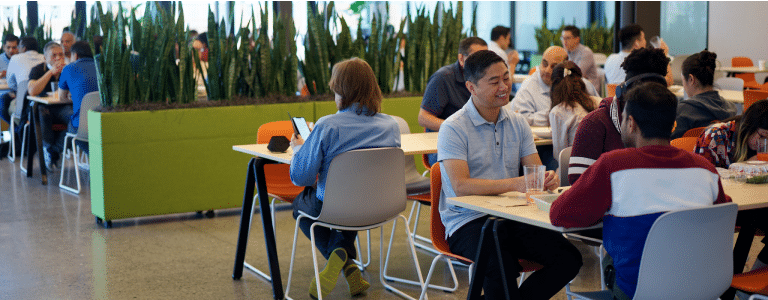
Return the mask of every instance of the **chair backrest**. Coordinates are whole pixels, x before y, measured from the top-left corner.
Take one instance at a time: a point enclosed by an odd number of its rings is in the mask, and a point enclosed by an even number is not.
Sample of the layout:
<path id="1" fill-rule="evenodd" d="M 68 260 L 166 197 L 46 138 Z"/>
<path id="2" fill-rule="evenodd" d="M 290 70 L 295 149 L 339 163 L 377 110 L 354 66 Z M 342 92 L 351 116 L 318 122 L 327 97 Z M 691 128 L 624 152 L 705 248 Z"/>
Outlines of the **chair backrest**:
<path id="1" fill-rule="evenodd" d="M 560 186 L 569 186 L 568 173 L 569 164 L 569 160 L 571 155 L 572 147 L 567 147 L 560 152 L 558 162 L 559 162 L 558 175 L 561 181 Z"/>
<path id="2" fill-rule="evenodd" d="M 269 143 L 271 137 L 276 136 L 284 136 L 290 140 L 293 134 L 293 129 L 291 121 L 276 121 L 263 124 L 258 128 L 257 135 L 257 144 L 264 144 Z"/>
<path id="3" fill-rule="evenodd" d="M 607 84 L 606 87 L 606 97 L 613 97 L 615 96 L 615 92 L 618 85 L 619 84 Z"/>
<path id="4" fill-rule="evenodd" d="M 675 147 L 679 149 L 685 150 L 691 152 L 695 150 L 697 139 L 698 141 L 698 136 L 696 137 L 683 137 L 672 140 L 671 140 L 670 144 Z"/>
<path id="5" fill-rule="evenodd" d="M 528 75 L 533 75 L 535 73 L 536 69 L 535 65 L 534 67 L 531 67 L 529 71 Z"/>
<path id="6" fill-rule="evenodd" d="M 732 77 L 725 77 L 714 80 L 714 87 L 721 90 L 728 90 L 743 91 L 744 87 L 744 80 L 740 78 Z"/>
<path id="7" fill-rule="evenodd" d="M 410 183 L 425 180 L 418 172 L 415 161 L 414 157 L 410 156 L 404 160 L 404 164 L 405 182 Z M 390 115 L 397 123 L 399 127 L 401 134 L 411 134 L 408 123 L 402 118 L 398 116 Z"/>
<path id="8" fill-rule="evenodd" d="M 746 57 L 733 57 L 731 63 L 732 67 L 750 67 L 755 66 L 753 62 L 750 58 Z M 738 74 L 734 74 L 735 77 L 743 79 L 745 83 L 751 83 L 756 84 L 756 81 L 754 73 L 740 73 Z"/>
<path id="9" fill-rule="evenodd" d="M 607 59 L 607 57 L 605 54 L 601 53 L 593 53 L 593 58 L 596 65 L 601 66 L 599 65 L 604 65 Z"/>
<path id="10" fill-rule="evenodd" d="M 431 168 L 430 172 L 431 186 L 431 200 L 430 215 L 431 213 L 430 222 L 431 240 L 434 248 L 443 254 L 456 258 L 468 264 L 472 264 L 472 261 L 464 257 L 454 254 L 450 251 L 448 243 L 445 237 L 445 227 L 441 219 L 439 211 L 440 201 L 440 197 L 442 186 L 440 166 L 440 163 L 435 163 Z"/>
<path id="11" fill-rule="evenodd" d="M 703 127 L 699 127 L 690 129 L 684 133 L 682 137 L 693 137 L 697 138 L 705 131 L 707 127 L 705 126 Z"/>
<path id="12" fill-rule="evenodd" d="M 761 100 L 768 98 L 768 91 L 756 90 L 744 90 L 744 95 L 743 112 L 747 110 L 749 106 L 758 101 Z"/>
<path id="13" fill-rule="evenodd" d="M 731 284 L 733 273 L 733 233 L 738 207 L 734 202 L 711 206 L 668 212 L 656 219 L 647 236 L 641 259 L 637 287 L 634 299 L 717 299 Z"/>
<path id="14" fill-rule="evenodd" d="M 375 224 L 388 220 L 405 210 L 406 202 L 406 193 L 404 177 L 404 154 L 401 148 L 370 148 L 350 151 L 340 154 L 333 159 L 329 168 L 326 184 L 323 207 L 318 217 L 319 221 L 345 226 L 362 226 Z"/>
<path id="15" fill-rule="evenodd" d="M 16 103 L 15 114 L 17 118 L 20 118 L 25 110 L 24 108 L 26 104 L 26 99 L 28 88 L 28 80 L 25 80 L 18 83 L 17 86 L 16 97 L 15 99 Z"/>
<path id="16" fill-rule="evenodd" d="M 683 55 L 675 55 L 672 60 L 670 66 L 672 74 L 674 84 L 678 85 L 682 85 L 682 65 L 685 60 L 686 59 L 691 55 L 689 54 L 685 54 Z"/>
<path id="17" fill-rule="evenodd" d="M 79 115 L 79 123 L 77 135 L 77 139 L 81 140 L 88 141 L 88 118 L 87 120 L 88 111 L 91 110 L 100 105 L 100 98 L 99 91 L 95 91 L 87 94 L 83 97 L 80 108 Z"/>

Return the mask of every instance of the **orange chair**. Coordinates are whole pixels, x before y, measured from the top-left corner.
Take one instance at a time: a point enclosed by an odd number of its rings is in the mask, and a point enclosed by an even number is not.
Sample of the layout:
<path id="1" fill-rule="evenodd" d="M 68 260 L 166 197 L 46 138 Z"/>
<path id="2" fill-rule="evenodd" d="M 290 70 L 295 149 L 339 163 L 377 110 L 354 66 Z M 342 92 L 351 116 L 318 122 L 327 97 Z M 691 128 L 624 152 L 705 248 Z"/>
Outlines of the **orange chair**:
<path id="1" fill-rule="evenodd" d="M 751 293 L 754 293 L 762 295 L 768 295 L 768 267 L 764 267 L 759 269 L 739 274 L 734 274 L 732 282 L 731 287 L 740 290 Z"/>
<path id="2" fill-rule="evenodd" d="M 758 101 L 761 100 L 768 98 L 768 91 L 746 90 L 744 92 L 744 97 L 743 110 L 745 113 L 749 106 Z"/>
<path id="3" fill-rule="evenodd" d="M 469 264 L 469 274 L 468 276 L 471 280 L 474 267 L 474 262 L 468 258 L 452 253 L 445 237 L 445 228 L 440 216 L 439 209 L 440 197 L 442 186 L 440 168 L 439 163 L 435 163 L 430 170 L 431 188 L 430 192 L 432 203 L 430 214 L 431 212 L 431 238 L 434 248 L 441 252 L 433 260 L 427 276 L 425 280 L 421 295 L 419 299 L 424 299 L 428 288 L 436 289 L 448 292 L 454 292 L 458 287 L 458 281 L 453 267 L 450 260 L 456 260 L 465 264 Z M 436 265 L 441 259 L 445 260 L 450 270 L 453 281 L 453 287 L 451 288 L 429 284 Z M 542 268 L 542 266 L 536 263 L 521 259 L 519 262 L 523 269 L 523 275 L 520 279 L 520 284 L 524 279 L 524 272 L 532 272 Z"/>
<path id="4" fill-rule="evenodd" d="M 690 129 L 684 133 L 682 137 L 693 137 L 697 138 L 705 131 L 707 127 L 706 126 L 704 127 L 699 127 Z"/>
<path id="5" fill-rule="evenodd" d="M 535 73 L 536 69 L 536 67 L 531 67 L 533 68 L 530 68 L 528 75 L 533 75 Z"/>
<path id="6" fill-rule="evenodd" d="M 740 73 L 733 76 L 744 80 L 744 87 L 750 89 L 760 89 L 761 85 L 757 83 L 754 73 Z M 733 57 L 731 64 L 734 67 L 750 67 L 754 66 L 754 65 L 751 59 L 747 57 Z"/>
<path id="7" fill-rule="evenodd" d="M 677 148 L 691 152 L 693 152 L 696 146 L 697 141 L 699 137 L 680 137 L 682 138 L 678 138 L 671 141 L 671 145 Z"/>
<path id="8" fill-rule="evenodd" d="M 606 84 L 606 96 L 609 97 L 613 97 L 615 96 L 615 92 L 618 85 L 619 84 Z"/>

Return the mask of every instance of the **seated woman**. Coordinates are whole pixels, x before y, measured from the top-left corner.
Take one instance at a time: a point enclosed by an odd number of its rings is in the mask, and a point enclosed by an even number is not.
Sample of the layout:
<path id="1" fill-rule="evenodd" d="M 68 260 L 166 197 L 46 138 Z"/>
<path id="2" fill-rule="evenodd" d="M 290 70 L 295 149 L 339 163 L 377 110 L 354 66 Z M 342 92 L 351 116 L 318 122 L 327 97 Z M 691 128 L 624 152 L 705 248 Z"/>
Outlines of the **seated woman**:
<path id="1" fill-rule="evenodd" d="M 582 80 L 582 73 L 579 67 L 574 63 L 570 61 L 565 61 L 555 66 L 551 74 L 552 85 L 550 94 L 552 102 L 552 107 L 549 113 L 549 122 L 552 131 L 553 149 L 553 155 L 555 160 L 559 160 L 559 155 L 562 150 L 568 147 L 572 146 L 577 128 L 583 117 L 598 107 L 598 103 L 602 100 L 598 97 L 591 96 L 586 92 L 586 87 Z"/>
<path id="2" fill-rule="evenodd" d="M 308 137 L 293 136 L 291 142 L 294 152 L 290 172 L 291 179 L 296 186 L 307 186 L 302 193 L 295 198 L 293 203 L 294 219 L 302 211 L 313 216 L 318 216 L 322 210 L 327 174 L 332 160 L 341 153 L 361 148 L 400 147 L 400 133 L 398 125 L 392 117 L 381 113 L 382 94 L 378 86 L 376 78 L 369 64 L 357 57 L 337 63 L 333 68 L 329 85 L 334 94 L 338 113 L 320 118 Z M 339 272 L 344 271 L 351 295 L 361 294 L 371 285 L 363 279 L 360 271 L 352 260 L 357 256 L 354 244 L 357 235 L 357 231 L 339 231 L 321 227 L 316 227 L 315 232 L 316 246 L 328 261 L 320 276 L 321 291 L 324 297 L 335 287 Z M 299 225 L 306 236 L 310 238 L 310 226 L 315 222 L 304 217 Z M 315 280 L 312 280 L 309 291 L 310 296 L 316 299 L 318 295 Z"/>
<path id="3" fill-rule="evenodd" d="M 756 159 L 757 151 L 757 143 L 759 139 L 768 137 L 768 100 L 760 100 L 751 105 L 743 115 L 732 118 L 722 123 L 713 124 L 702 133 L 699 138 L 695 149 L 695 153 L 702 155 L 713 163 L 716 167 L 728 168 L 731 163 Z"/>
<path id="4" fill-rule="evenodd" d="M 737 111 L 735 104 L 724 100 L 713 88 L 714 74 L 716 66 L 716 60 L 717 54 L 705 50 L 698 53 L 694 54 L 685 59 L 682 66 L 683 86 L 686 93 L 691 98 L 679 102 L 677 113 L 676 124 L 671 137 L 673 139 L 682 137 L 689 129 L 707 126 L 714 121 L 724 120 L 735 116 Z"/>

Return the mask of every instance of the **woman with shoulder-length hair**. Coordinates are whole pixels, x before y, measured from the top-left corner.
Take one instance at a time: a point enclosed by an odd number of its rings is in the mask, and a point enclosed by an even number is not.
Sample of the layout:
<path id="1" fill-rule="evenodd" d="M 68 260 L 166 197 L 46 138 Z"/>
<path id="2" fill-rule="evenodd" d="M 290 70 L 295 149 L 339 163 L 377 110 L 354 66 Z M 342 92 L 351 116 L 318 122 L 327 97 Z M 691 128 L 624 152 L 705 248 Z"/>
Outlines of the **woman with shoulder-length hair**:
<path id="1" fill-rule="evenodd" d="M 331 161 L 340 153 L 363 148 L 400 147 L 400 134 L 398 125 L 393 118 L 380 112 L 382 97 L 376 78 L 370 66 L 363 59 L 353 58 L 337 63 L 333 68 L 329 86 L 334 93 L 338 113 L 319 118 L 311 134 L 307 137 L 293 136 L 291 142 L 294 152 L 290 169 L 291 180 L 298 186 L 305 186 L 304 191 L 293 200 L 294 218 L 299 216 L 299 210 L 317 217 L 322 210 L 326 181 Z M 357 235 L 357 231 L 339 231 L 317 226 L 315 233 L 316 246 L 328 261 L 320 276 L 321 289 L 323 296 L 327 296 L 335 287 L 339 272 L 344 271 L 351 295 L 360 294 L 371 286 L 362 277 L 360 271 L 352 261 L 357 256 L 354 244 Z M 314 221 L 303 217 L 299 225 L 306 236 L 310 238 L 310 227 Z M 309 292 L 311 297 L 317 298 L 317 286 L 313 279 Z"/>
<path id="2" fill-rule="evenodd" d="M 555 160 L 559 160 L 559 155 L 562 150 L 573 145 L 577 128 L 582 119 L 590 112 L 596 109 L 601 99 L 598 97 L 591 96 L 587 93 L 586 86 L 582 79 L 582 70 L 573 62 L 569 61 L 565 61 L 556 65 L 552 72 L 551 79 L 552 84 L 550 93 L 552 102 L 551 109 L 549 115 L 549 122 L 552 130 L 553 150 L 553 155 Z"/>
<path id="3" fill-rule="evenodd" d="M 707 126 L 714 121 L 724 120 L 735 116 L 737 112 L 735 104 L 724 100 L 714 88 L 713 85 L 717 54 L 705 50 L 692 55 L 685 59 L 682 66 L 683 86 L 686 93 L 691 98 L 679 102 L 677 113 L 676 124 L 671 137 L 673 139 L 681 137 L 690 129 Z"/>

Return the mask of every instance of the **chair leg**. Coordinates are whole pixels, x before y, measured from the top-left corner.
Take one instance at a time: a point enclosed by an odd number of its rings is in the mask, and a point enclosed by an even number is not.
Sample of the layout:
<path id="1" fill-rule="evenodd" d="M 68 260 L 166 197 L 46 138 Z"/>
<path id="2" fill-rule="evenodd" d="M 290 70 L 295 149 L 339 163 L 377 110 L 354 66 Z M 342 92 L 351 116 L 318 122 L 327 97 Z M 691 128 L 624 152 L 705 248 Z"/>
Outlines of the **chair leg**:
<path id="1" fill-rule="evenodd" d="M 27 124 L 25 124 L 23 128 L 22 141 L 22 149 L 19 155 L 20 166 L 20 170 L 25 173 L 27 173 L 27 170 L 23 163 L 24 159 L 24 151 L 26 144 L 28 129 L 30 125 L 28 122 Z M 43 155 L 39 153 L 43 149 L 38 149 L 38 155 Z M 31 147 L 31 145 L 30 145 L 26 147 Z M 46 166 L 40 166 L 44 168 Z"/>
<path id="2" fill-rule="evenodd" d="M 245 268 L 253 272 L 259 276 L 265 279 L 269 282 L 271 282 L 271 276 L 260 270 L 251 265 L 245 261 L 243 263 Z M 259 207 L 256 205 L 252 205 L 251 215 L 252 216 L 253 216 L 257 207 Z M 251 228 L 254 217 L 251 217 L 250 222 L 248 228 Z M 272 219 L 274 223 L 274 208 L 272 208 Z M 259 195 L 255 195 L 252 201 L 256 201 Z M 273 223 L 273 229 L 275 228 Z"/>
<path id="3" fill-rule="evenodd" d="M 64 142 L 64 149 L 62 153 L 62 162 L 60 180 L 59 184 L 60 188 L 73 193 L 78 194 L 80 193 L 81 187 L 78 164 L 77 160 L 78 156 L 75 151 L 76 147 L 75 142 L 75 135 L 66 134 Z M 64 177 L 65 173 L 66 161 L 71 157 L 72 159 L 72 164 L 75 171 L 75 175 L 76 179 L 77 189 L 74 189 L 64 184 Z M 67 139 L 71 139 L 71 148 L 68 147 L 67 143 Z"/>
<path id="4" fill-rule="evenodd" d="M 366 230 L 367 248 L 367 260 L 364 261 L 362 258 L 359 234 L 356 240 L 356 246 L 357 252 L 359 256 L 358 259 L 354 259 L 353 261 L 358 267 L 359 271 L 364 271 L 370 265 L 371 261 L 371 237 L 370 230 Z"/>
<path id="5" fill-rule="evenodd" d="M 380 261 L 380 279 L 383 285 L 389 290 L 407 299 L 414 299 L 401 291 L 393 287 L 386 282 L 387 280 L 397 282 L 419 286 L 423 289 L 424 286 L 424 282 L 415 249 L 414 244 L 408 224 L 407 220 L 403 215 L 398 215 L 398 217 L 392 221 L 393 225 L 385 261 Z M 404 221 L 405 231 L 408 243 L 409 250 L 410 250 L 417 273 L 419 281 L 418 282 L 390 276 L 386 275 L 389 263 L 389 258 L 391 253 L 397 222 L 397 218 L 400 218 Z M 381 228 L 380 245 L 380 256 L 383 255 L 383 228 Z"/>
<path id="6" fill-rule="evenodd" d="M 15 127 L 13 118 L 11 118 L 10 127 L 10 131 L 9 131 L 11 135 L 10 148 L 7 156 L 10 162 L 15 162 L 16 157 L 16 153 L 15 148 L 16 148 L 15 143 L 16 145 Z"/>
<path id="7" fill-rule="evenodd" d="M 286 299 L 290 299 L 289 294 L 291 284 L 293 268 L 295 260 L 295 256 L 297 240 L 298 233 L 299 229 L 299 225 L 300 221 L 303 217 L 302 215 L 298 215 L 300 216 L 296 219 L 296 223 L 294 233 L 292 250 L 289 271 L 286 289 L 284 294 Z M 314 245 L 314 243 L 311 244 Z"/>
<path id="8" fill-rule="evenodd" d="M 319 268 L 317 264 L 317 251 L 315 245 L 315 235 L 314 228 L 319 223 L 315 222 L 310 227 L 310 248 L 312 252 L 313 262 L 314 274 L 314 278 L 316 282 L 318 300 L 322 300 L 323 298 L 319 274 Z M 297 224 L 299 224 L 298 219 Z"/>

